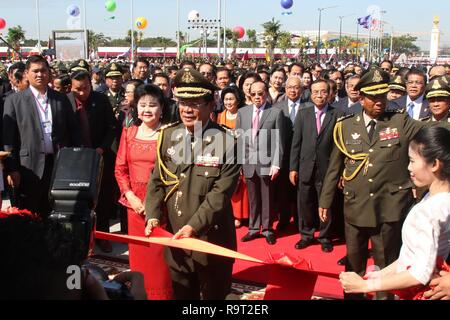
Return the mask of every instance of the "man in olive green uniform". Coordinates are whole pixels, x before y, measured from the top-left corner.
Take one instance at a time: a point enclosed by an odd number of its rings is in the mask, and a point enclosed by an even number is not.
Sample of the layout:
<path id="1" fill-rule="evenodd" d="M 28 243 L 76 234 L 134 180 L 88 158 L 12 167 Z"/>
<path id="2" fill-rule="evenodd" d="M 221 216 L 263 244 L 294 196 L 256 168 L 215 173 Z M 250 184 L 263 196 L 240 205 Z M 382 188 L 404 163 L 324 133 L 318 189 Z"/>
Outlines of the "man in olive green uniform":
<path id="1" fill-rule="evenodd" d="M 122 86 L 123 82 L 122 75 L 123 77 L 123 70 L 121 66 L 117 63 L 113 62 L 106 67 L 105 72 L 106 86 L 109 88 L 103 92 L 109 99 L 112 106 L 115 117 L 118 118 L 120 111 L 120 104 L 125 96 L 125 91 Z"/>
<path id="2" fill-rule="evenodd" d="M 347 254 L 346 271 L 353 271 L 361 275 L 365 274 L 368 255 L 368 241 L 371 240 L 375 265 L 382 269 L 397 259 L 401 245 L 401 229 L 403 221 L 414 201 L 412 190 L 413 185 L 407 168 L 409 163 L 408 150 L 409 141 L 426 124 L 412 119 L 402 110 L 386 111 L 389 74 L 375 67 L 365 74 L 356 85 L 355 90 L 360 90 L 361 96 L 360 101 L 364 109 L 361 113 L 346 116 L 337 122 L 334 135 L 335 145 L 331 155 L 329 167 L 324 182 L 319 202 L 319 217 L 326 221 L 340 176 L 344 177 L 344 213 Z M 346 298 L 364 298 L 360 295 L 347 295 Z M 387 295 L 378 295 L 381 299 Z"/>
<path id="3" fill-rule="evenodd" d="M 231 197 L 237 185 L 241 166 L 236 164 L 235 153 L 236 143 L 234 137 L 222 127 L 209 120 L 214 104 L 214 91 L 218 89 L 197 71 L 187 67 L 178 72 L 174 80 L 182 123 L 169 125 L 160 131 L 158 147 L 158 157 L 153 174 L 148 185 L 145 207 L 146 215 L 146 235 L 150 234 L 153 228 L 159 225 L 166 211 L 168 220 L 167 230 L 175 234 L 174 239 L 193 237 L 235 250 L 236 246 L 236 236 L 231 204 Z M 166 259 L 171 274 L 175 299 L 224 299 L 230 291 L 233 259 L 198 252 L 186 251 L 174 248 L 166 248 Z"/>
<path id="4" fill-rule="evenodd" d="M 450 95 L 449 76 L 439 76 L 432 79 L 428 84 L 425 90 L 425 94 L 426 98 L 429 102 L 430 112 L 431 110 L 432 115 L 428 117 L 420 119 L 423 121 L 432 122 L 437 121 L 450 122 L 449 110 L 450 108 Z"/>

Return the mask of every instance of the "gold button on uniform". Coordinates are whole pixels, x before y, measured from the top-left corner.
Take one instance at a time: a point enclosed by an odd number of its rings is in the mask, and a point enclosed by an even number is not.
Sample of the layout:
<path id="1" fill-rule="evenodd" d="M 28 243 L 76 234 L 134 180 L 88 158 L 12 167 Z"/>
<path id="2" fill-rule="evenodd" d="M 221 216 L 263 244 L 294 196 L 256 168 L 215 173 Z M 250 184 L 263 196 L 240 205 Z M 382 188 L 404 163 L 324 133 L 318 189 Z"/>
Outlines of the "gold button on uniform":
<path id="1" fill-rule="evenodd" d="M 402 186 L 399 186 L 399 189 L 402 189 Z"/>
<path id="2" fill-rule="evenodd" d="M 375 195 L 372 193 L 370 193 L 370 197 L 373 197 Z"/>
<path id="3" fill-rule="evenodd" d="M 368 179 L 368 182 L 373 182 L 373 179 Z"/>
<path id="4" fill-rule="evenodd" d="M 369 152 L 372 153 L 373 151 L 373 149 L 369 149 Z"/>
<path id="5" fill-rule="evenodd" d="M 388 144 L 388 147 L 391 147 L 392 145 L 393 144 Z"/>
<path id="6" fill-rule="evenodd" d="M 208 176 L 209 172 L 208 174 L 208 171 L 205 171 L 204 175 L 207 176 Z"/>
<path id="7" fill-rule="evenodd" d="M 369 167 L 373 167 L 373 164 L 371 163 L 370 162 Z"/>
<path id="8" fill-rule="evenodd" d="M 177 214 L 179 217 L 182 215 L 182 211 L 178 211 Z"/>
<path id="9" fill-rule="evenodd" d="M 185 178 L 187 176 L 183 173 L 181 173 L 180 176 L 181 178 Z"/>

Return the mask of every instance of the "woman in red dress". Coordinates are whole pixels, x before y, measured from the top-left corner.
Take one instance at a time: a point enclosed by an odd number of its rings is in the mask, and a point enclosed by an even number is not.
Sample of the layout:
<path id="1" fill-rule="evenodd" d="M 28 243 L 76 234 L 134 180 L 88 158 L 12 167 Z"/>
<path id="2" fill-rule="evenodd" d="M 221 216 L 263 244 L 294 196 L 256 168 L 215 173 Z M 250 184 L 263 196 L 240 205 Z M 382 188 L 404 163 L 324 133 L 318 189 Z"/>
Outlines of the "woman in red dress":
<path id="1" fill-rule="evenodd" d="M 243 95 L 239 89 L 234 86 L 230 86 L 223 89 L 221 93 L 221 97 L 225 110 L 218 115 L 217 123 L 225 126 L 231 129 L 235 129 L 238 109 L 243 106 Z M 235 225 L 238 229 L 242 224 L 242 220 L 249 218 L 249 207 L 248 192 L 244 177 L 241 173 L 241 175 L 236 190 L 233 195 L 231 201 L 233 210 L 233 214 L 235 218 Z"/>
<path id="2" fill-rule="evenodd" d="M 127 207 L 128 223 L 128 235 L 144 237 L 145 223 L 144 200 L 150 175 L 155 165 L 158 133 L 164 102 L 164 97 L 162 91 L 154 85 L 141 85 L 136 88 L 135 97 L 137 104 L 134 125 L 123 129 L 119 149 L 116 160 L 115 175 L 120 189 L 121 195 L 119 202 Z M 159 300 L 172 298 L 172 284 L 168 269 L 163 256 L 164 246 L 154 245 L 147 247 L 129 244 L 129 255 L 130 267 L 132 271 L 138 271 L 144 273 L 144 281 L 148 299 Z"/>

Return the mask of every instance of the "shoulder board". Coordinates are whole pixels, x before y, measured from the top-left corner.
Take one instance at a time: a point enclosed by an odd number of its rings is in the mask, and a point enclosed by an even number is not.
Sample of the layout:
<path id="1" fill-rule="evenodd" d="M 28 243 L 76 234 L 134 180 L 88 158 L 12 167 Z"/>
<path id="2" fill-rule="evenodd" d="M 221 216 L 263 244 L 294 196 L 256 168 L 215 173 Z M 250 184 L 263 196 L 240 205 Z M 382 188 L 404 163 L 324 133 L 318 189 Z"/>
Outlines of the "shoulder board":
<path id="1" fill-rule="evenodd" d="M 347 114 L 349 115 L 345 115 L 340 117 L 335 121 L 338 122 L 339 122 L 352 117 L 355 115 L 353 114 Z"/>
<path id="2" fill-rule="evenodd" d="M 237 138 L 237 134 L 236 131 L 224 125 L 220 124 L 219 125 L 220 127 L 226 131 L 226 133 L 234 137 L 235 138 Z"/>
<path id="3" fill-rule="evenodd" d="M 429 116 L 419 119 L 419 121 L 425 121 L 423 122 L 428 121 L 431 119 L 431 116 Z"/>
<path id="4" fill-rule="evenodd" d="M 171 123 L 161 126 L 158 131 L 161 131 L 175 126 L 181 123 L 179 122 L 181 121 L 179 121 Z"/>
<path id="5" fill-rule="evenodd" d="M 391 113 L 397 113 L 401 114 L 405 113 L 406 109 L 407 108 L 402 108 L 398 109 L 386 109 L 386 111 L 384 112 Z"/>

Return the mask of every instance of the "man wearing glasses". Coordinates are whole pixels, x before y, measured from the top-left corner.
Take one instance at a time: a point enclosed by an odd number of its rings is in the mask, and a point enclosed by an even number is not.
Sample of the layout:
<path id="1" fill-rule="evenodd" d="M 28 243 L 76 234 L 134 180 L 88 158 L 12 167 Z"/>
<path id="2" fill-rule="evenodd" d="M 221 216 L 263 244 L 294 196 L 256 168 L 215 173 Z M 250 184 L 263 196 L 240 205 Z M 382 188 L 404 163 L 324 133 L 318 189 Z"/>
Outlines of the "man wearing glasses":
<path id="1" fill-rule="evenodd" d="M 427 117 L 431 115 L 428 100 L 425 99 L 424 95 L 426 84 L 426 78 L 425 74 L 421 71 L 417 69 L 411 69 L 406 75 L 406 89 L 407 95 L 401 97 L 395 100 L 391 101 L 388 105 L 388 109 L 406 109 L 407 114 L 412 118 L 416 120 L 422 119 Z"/>
<path id="2" fill-rule="evenodd" d="M 162 220 L 168 219 L 166 229 L 174 234 L 173 239 L 196 238 L 231 249 L 236 250 L 236 234 L 230 198 L 236 189 L 241 167 L 236 161 L 235 140 L 225 129 L 210 120 L 210 114 L 214 107 L 214 92 L 218 89 L 197 71 L 190 68 L 182 68 L 173 81 L 177 90 L 175 94 L 178 99 L 181 122 L 169 125 L 161 129 L 157 148 L 157 159 L 153 173 L 148 185 L 145 205 L 146 219 L 146 235 L 150 235 L 154 228 L 159 226 Z M 171 275 L 175 300 L 191 300 L 206 299 L 223 300 L 230 291 L 233 259 L 203 253 L 172 248 L 167 248 L 165 256 Z"/>

